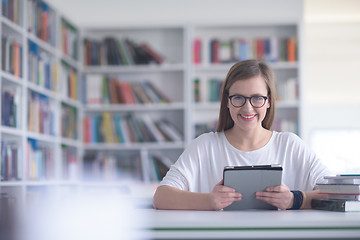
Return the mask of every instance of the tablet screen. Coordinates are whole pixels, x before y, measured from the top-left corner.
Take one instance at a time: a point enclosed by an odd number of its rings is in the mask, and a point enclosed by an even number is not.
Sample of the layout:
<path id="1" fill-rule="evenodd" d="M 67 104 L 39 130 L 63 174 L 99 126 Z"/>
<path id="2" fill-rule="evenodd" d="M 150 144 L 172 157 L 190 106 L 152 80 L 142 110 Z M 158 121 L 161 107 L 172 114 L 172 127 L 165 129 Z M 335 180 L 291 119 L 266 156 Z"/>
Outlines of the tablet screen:
<path id="1" fill-rule="evenodd" d="M 224 185 L 234 188 L 238 192 L 242 194 L 242 200 L 234 202 L 223 210 L 236 210 L 259 209 L 270 209 L 274 210 L 278 208 L 273 206 L 262 201 L 256 199 L 255 193 L 259 191 L 265 191 L 267 187 L 272 186 L 276 186 L 281 185 L 282 175 L 282 167 L 279 165 L 257 165 L 253 166 L 233 166 L 225 167 L 223 173 L 224 181 Z"/>

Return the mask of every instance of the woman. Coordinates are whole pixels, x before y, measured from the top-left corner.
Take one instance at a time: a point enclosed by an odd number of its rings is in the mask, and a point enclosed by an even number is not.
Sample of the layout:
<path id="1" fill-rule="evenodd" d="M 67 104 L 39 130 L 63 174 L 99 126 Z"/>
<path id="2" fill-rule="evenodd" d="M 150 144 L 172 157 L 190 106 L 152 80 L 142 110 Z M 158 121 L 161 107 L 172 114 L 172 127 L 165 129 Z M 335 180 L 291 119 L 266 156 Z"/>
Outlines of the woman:
<path id="1" fill-rule="evenodd" d="M 223 87 L 218 125 L 215 133 L 207 133 L 200 136 L 190 144 L 169 171 L 160 184 L 155 193 L 153 201 L 154 207 L 158 209 L 183 209 L 206 210 L 220 210 L 236 201 L 241 201 L 241 194 L 231 188 L 224 186 L 222 176 L 224 166 L 277 164 L 281 164 L 283 168 L 282 185 L 270 187 L 264 192 L 257 192 L 255 197 L 280 209 L 289 209 L 310 208 L 311 199 L 319 197 L 319 193 L 313 190 L 316 183 L 324 181 L 323 176 L 330 174 L 329 170 L 323 165 L 315 154 L 295 134 L 286 132 L 282 133 L 270 130 L 274 119 L 275 103 L 275 96 L 274 77 L 272 71 L 265 63 L 255 60 L 246 60 L 235 64 L 228 73 Z"/>

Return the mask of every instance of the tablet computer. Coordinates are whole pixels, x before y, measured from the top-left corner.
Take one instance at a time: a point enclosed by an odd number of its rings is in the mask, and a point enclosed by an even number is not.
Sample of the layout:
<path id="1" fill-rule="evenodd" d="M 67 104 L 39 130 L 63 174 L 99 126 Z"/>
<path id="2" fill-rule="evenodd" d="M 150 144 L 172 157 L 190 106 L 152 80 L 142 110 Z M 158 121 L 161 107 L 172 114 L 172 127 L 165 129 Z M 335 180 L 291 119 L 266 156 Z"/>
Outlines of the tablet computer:
<path id="1" fill-rule="evenodd" d="M 255 165 L 253 166 L 229 166 L 225 167 L 223 173 L 224 185 L 233 188 L 238 192 L 242 194 L 242 200 L 233 202 L 232 204 L 224 208 L 224 210 L 236 210 L 259 209 L 267 209 L 274 210 L 278 208 L 262 201 L 256 199 L 255 193 L 261 191 L 266 191 L 266 188 L 270 186 L 276 186 L 281 185 L 282 177 L 282 165 Z"/>

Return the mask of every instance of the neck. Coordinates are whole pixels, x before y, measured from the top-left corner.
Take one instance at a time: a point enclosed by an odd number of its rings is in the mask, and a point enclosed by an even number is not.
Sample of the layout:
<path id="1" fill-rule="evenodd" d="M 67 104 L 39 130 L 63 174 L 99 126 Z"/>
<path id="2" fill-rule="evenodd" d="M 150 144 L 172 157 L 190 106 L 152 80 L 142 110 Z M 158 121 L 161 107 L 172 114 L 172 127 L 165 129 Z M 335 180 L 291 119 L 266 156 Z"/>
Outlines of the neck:
<path id="1" fill-rule="evenodd" d="M 263 128 L 259 128 L 255 129 L 252 131 L 242 131 L 233 127 L 225 132 L 225 134 L 227 138 L 231 145 L 232 145 L 236 148 L 243 151 L 251 151 L 256 150 L 266 145 L 266 143 L 270 140 L 272 133 L 272 132 L 268 130 Z"/>

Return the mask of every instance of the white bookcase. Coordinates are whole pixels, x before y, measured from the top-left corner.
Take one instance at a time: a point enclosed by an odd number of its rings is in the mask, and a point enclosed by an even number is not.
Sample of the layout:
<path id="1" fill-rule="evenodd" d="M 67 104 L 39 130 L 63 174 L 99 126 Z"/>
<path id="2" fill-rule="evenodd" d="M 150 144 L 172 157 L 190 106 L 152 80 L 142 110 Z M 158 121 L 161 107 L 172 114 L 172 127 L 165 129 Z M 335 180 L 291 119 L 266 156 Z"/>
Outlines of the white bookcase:
<path id="1" fill-rule="evenodd" d="M 5 180 L 0 182 L 0 192 L 15 195 L 24 203 L 26 198 L 38 197 L 43 191 L 50 192 L 55 188 L 63 189 L 81 186 L 102 187 L 106 185 L 117 188 L 127 187 L 134 184 L 140 186 L 149 185 L 152 190 L 159 179 L 153 163 L 153 156 L 162 156 L 174 163 L 184 149 L 196 136 L 196 125 L 203 124 L 214 127 L 218 117 L 219 103 L 218 99 L 210 99 L 209 86 L 211 79 L 223 80 L 231 66 L 236 60 L 214 63 L 210 62 L 210 41 L 216 39 L 220 42 L 244 39 L 289 38 L 294 36 L 297 40 L 297 53 L 301 45 L 299 23 L 293 21 L 277 22 L 256 22 L 200 25 L 194 24 L 189 25 L 120 27 L 115 29 L 77 29 L 70 21 L 47 5 L 54 19 L 51 31 L 55 36 L 52 44 L 44 41 L 35 34 L 28 31 L 30 0 L 18 0 L 21 17 L 18 24 L 1 15 L 0 33 L 17 41 L 22 47 L 22 76 L 16 76 L 1 69 L 0 74 L 0 84 L 3 97 L 3 88 L 18 92 L 16 101 L 20 104 L 16 111 L 18 119 L 16 127 L 9 127 L 2 123 L 0 127 L 0 140 L 20 149 L 18 156 L 20 180 Z M 169 141 L 107 141 L 103 139 L 90 138 L 87 122 L 97 116 L 103 117 L 104 114 L 111 117 L 115 116 L 125 118 L 130 115 L 143 120 L 144 116 L 155 122 L 164 119 L 173 124 L 180 133 L 180 138 Z M 137 43 L 146 43 L 165 59 L 162 64 L 101 65 L 85 65 L 85 39 L 99 42 L 109 37 L 116 39 L 130 39 Z M 95 104 L 88 102 L 88 96 L 101 96 L 103 86 L 99 84 L 89 90 L 87 88 L 91 78 L 93 83 L 105 76 L 126 83 L 152 83 L 171 100 L 170 102 L 132 103 L 122 103 L 112 104 L 103 100 Z M 295 124 L 282 124 L 283 130 L 290 130 L 300 133 L 301 125 L 301 86 L 299 53 L 294 61 L 269 61 L 270 65 L 274 70 L 280 87 L 289 79 L 293 81 L 286 89 L 296 88 L 297 94 L 289 98 L 284 96 L 277 103 L 277 120 L 289 120 Z M 53 132 L 35 131 L 29 128 L 29 115 L 32 110 L 28 100 L 34 94 L 42 96 L 52 103 L 47 107 L 52 111 L 53 119 L 50 123 L 54 126 Z M 54 83 L 50 89 L 41 84 L 30 82 L 31 69 L 29 65 L 30 53 L 34 48 L 34 44 L 44 60 L 54 64 Z M 40 147 L 45 146 L 51 154 L 45 161 L 51 161 L 47 176 L 31 179 L 30 175 L 27 155 L 28 139 L 33 139 Z M 198 38 L 201 42 L 201 62 L 194 63 L 194 42 Z M 67 27 L 68 42 L 74 41 L 74 45 L 65 44 L 68 50 L 64 50 L 63 33 L 63 26 Z M 195 101 L 194 79 L 199 79 L 200 101 Z M 75 124 L 67 131 L 63 131 L 63 125 L 72 119 L 76 119 Z M 92 131 L 108 131 L 99 124 Z M 0 48 L 0 56 L 4 57 L 4 50 Z M 76 81 L 76 88 L 72 87 L 71 81 Z M 1 111 L 5 107 L 1 103 Z M 71 115 L 74 110 L 77 114 Z"/>
<path id="2" fill-rule="evenodd" d="M 216 25 L 196 25 L 191 28 L 191 38 L 193 49 L 195 49 L 195 41 L 201 41 L 201 51 L 193 50 L 193 58 L 196 52 L 200 52 L 200 60 L 192 60 L 190 79 L 189 78 L 192 93 L 198 88 L 198 100 L 193 94 L 191 106 L 191 136 L 194 137 L 200 134 L 196 129 L 196 126 L 207 126 L 208 130 L 212 130 L 215 126 L 218 119 L 218 115 L 220 104 L 218 99 L 213 95 L 219 92 L 221 85 L 215 82 L 224 80 L 229 69 L 235 62 L 233 58 L 227 61 L 221 61 L 221 59 L 227 59 L 231 55 L 237 59 L 244 55 L 237 53 L 242 51 L 240 41 L 246 42 L 243 46 L 247 54 L 251 58 L 257 58 L 258 53 L 255 52 L 264 50 L 257 50 L 256 40 L 266 42 L 268 38 L 270 55 L 274 53 L 275 58 L 265 55 L 263 59 L 268 63 L 275 73 L 278 97 L 274 129 L 280 131 L 291 131 L 296 133 L 300 133 L 300 116 L 301 108 L 300 104 L 301 94 L 299 72 L 300 67 L 299 60 L 299 23 L 293 22 L 256 22 L 256 23 Z M 296 39 L 296 57 L 290 61 L 286 59 L 280 58 L 280 48 L 284 44 L 280 42 L 292 37 Z M 211 41 L 215 39 L 220 43 L 218 55 L 220 59 L 216 62 L 211 60 Z M 214 82 L 216 87 L 215 93 L 211 86 Z M 195 86 L 195 78 L 197 81 L 197 86 Z"/>
<path id="3" fill-rule="evenodd" d="M 75 26 L 49 5 L 38 1 L 19 0 L 7 1 L 7 4 L 13 4 L 14 13 L 4 14 L 8 11 L 5 2 L 2 3 L 0 20 L 1 46 L 0 54 L 3 64 L 10 64 L 10 48 L 5 43 L 6 39 L 15 40 L 21 48 L 14 59 L 21 72 L 20 76 L 16 71 L 12 72 L 1 66 L 0 76 L 1 96 L 1 124 L 0 128 L 1 152 L 1 173 L 0 192 L 15 198 L 19 205 L 25 202 L 26 198 L 38 198 L 50 189 L 66 186 L 74 186 L 78 182 L 81 165 L 82 148 L 80 120 L 82 116 L 81 92 L 76 93 L 80 88 L 75 75 L 79 75 L 82 67 L 80 62 L 63 49 L 65 30 L 60 27 L 63 21 Z M 33 29 L 39 29 L 41 24 L 34 25 L 34 18 L 30 16 L 35 14 L 35 1 L 43 11 L 47 22 L 40 27 L 48 26 L 44 33 L 36 33 Z M 64 62 L 74 70 L 71 81 L 61 67 Z M 15 111 L 16 124 L 8 124 L 10 111 Z M 74 42 L 78 46 L 79 36 L 73 38 L 66 37 L 66 43 Z M 5 102 L 4 91 L 12 92 Z M 37 148 L 33 153 L 30 149 L 31 145 Z M 70 123 L 72 128 L 66 125 L 62 125 L 63 122 Z M 76 134 L 66 133 L 65 129 L 69 132 L 76 130 Z M 73 109 L 76 113 L 72 115 L 69 109 Z M 63 163 L 71 158 L 71 163 Z M 15 146 L 12 152 L 9 146 Z M 9 160 L 4 159 L 7 153 Z M 73 87 L 68 86 L 72 81 Z M 37 99 L 32 103 L 30 99 Z M 8 104 L 11 100 L 15 104 Z M 65 151 L 64 148 L 73 150 Z"/>
<path id="4" fill-rule="evenodd" d="M 82 33 L 83 39 L 100 42 L 107 38 L 112 37 L 117 41 L 123 41 L 129 39 L 137 44 L 145 43 L 164 58 L 164 62 L 160 64 L 103 65 L 85 66 L 83 71 L 84 77 L 84 85 L 89 84 L 88 79 L 98 77 L 98 81 L 105 76 L 121 82 L 126 82 L 131 84 L 149 82 L 153 84 L 170 99 L 170 102 L 130 103 L 105 103 L 101 101 L 97 104 L 88 103 L 85 98 L 84 113 L 85 118 L 109 112 L 112 117 L 120 115 L 123 119 L 130 114 L 134 118 L 141 118 L 145 116 L 152 121 L 156 121 L 160 119 L 165 119 L 172 123 L 181 134 L 181 138 L 176 140 L 156 142 L 146 141 L 117 141 L 110 143 L 96 139 L 84 144 L 84 165 L 87 161 L 86 154 L 96 151 L 99 158 L 102 154 L 107 159 L 115 156 L 116 161 L 128 161 L 124 155 L 129 154 L 133 161 L 139 161 L 133 174 L 136 181 L 147 184 L 154 182 L 154 168 L 151 159 L 152 154 L 159 154 L 170 157 L 173 162 L 182 152 L 189 132 L 187 122 L 189 99 L 187 76 L 188 76 L 187 63 L 187 42 L 186 29 L 180 25 L 172 27 L 145 27 L 109 29 L 84 29 Z M 109 175 L 114 175 L 111 180 L 122 182 L 122 173 L 104 172 L 94 177 L 95 182 L 107 179 Z M 85 93 L 92 96 L 98 94 L 92 92 L 94 88 Z M 83 46 L 83 59 L 85 62 L 85 46 Z M 113 122 L 113 126 L 118 124 L 117 120 Z M 111 164 L 111 160 L 104 166 Z M 137 178 L 140 172 L 141 178 Z M 90 157 L 89 161 L 94 160 Z"/>

